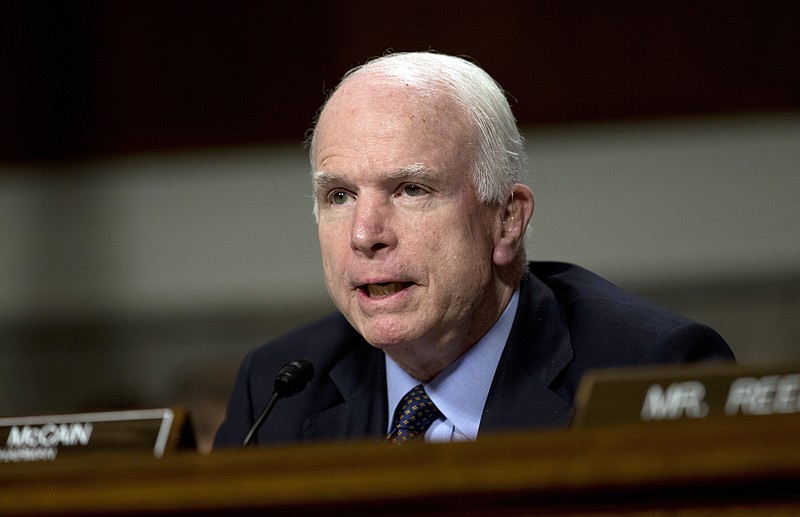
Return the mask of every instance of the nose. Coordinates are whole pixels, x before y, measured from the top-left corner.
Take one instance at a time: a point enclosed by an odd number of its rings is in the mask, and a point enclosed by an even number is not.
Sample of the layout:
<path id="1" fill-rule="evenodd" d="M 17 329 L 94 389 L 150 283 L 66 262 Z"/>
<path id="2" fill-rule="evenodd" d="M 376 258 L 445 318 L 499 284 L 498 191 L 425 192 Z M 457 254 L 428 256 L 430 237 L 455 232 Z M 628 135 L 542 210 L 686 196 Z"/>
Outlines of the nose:
<path id="1" fill-rule="evenodd" d="M 391 219 L 392 214 L 390 204 L 387 200 L 383 200 L 362 195 L 357 199 L 351 230 L 351 246 L 353 250 L 371 258 L 381 251 L 395 248 L 397 241 L 396 236 L 392 228 Z"/>

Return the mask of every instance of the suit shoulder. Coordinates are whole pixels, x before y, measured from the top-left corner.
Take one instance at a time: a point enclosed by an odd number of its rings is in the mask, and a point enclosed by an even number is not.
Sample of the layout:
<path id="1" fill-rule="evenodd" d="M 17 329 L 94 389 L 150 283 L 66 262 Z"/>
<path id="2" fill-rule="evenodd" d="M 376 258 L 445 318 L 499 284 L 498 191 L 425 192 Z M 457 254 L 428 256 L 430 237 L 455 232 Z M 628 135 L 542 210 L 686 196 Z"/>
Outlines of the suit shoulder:
<path id="1" fill-rule="evenodd" d="M 610 310 L 620 317 L 627 316 L 637 318 L 646 317 L 663 319 L 668 326 L 684 324 L 692 321 L 686 316 L 666 308 L 622 288 L 600 276 L 576 265 L 558 262 L 530 262 L 529 272 L 550 288 L 563 307 L 568 308 L 578 306 L 584 307 L 593 305 Z"/>
<path id="2" fill-rule="evenodd" d="M 530 272 L 551 290 L 559 305 L 567 322 L 572 345 L 576 355 L 586 355 L 596 358 L 604 357 L 627 364 L 733 358 L 729 345 L 712 329 L 694 321 L 688 317 L 630 292 L 581 267 L 569 264 L 553 262 L 531 263 Z"/>

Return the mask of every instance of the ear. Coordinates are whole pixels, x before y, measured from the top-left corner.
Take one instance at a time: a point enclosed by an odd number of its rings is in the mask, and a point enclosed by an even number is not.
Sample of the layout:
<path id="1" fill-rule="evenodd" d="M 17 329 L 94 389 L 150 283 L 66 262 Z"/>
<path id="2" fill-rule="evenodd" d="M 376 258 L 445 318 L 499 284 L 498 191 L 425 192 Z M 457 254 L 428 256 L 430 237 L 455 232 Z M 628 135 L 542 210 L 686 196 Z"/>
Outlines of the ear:
<path id="1" fill-rule="evenodd" d="M 498 212 L 500 219 L 498 223 L 499 227 L 495 235 L 493 254 L 493 263 L 499 267 L 511 265 L 516 261 L 520 247 L 524 245 L 525 233 L 534 210 L 534 197 L 530 188 L 522 184 L 515 184 L 502 210 Z"/>

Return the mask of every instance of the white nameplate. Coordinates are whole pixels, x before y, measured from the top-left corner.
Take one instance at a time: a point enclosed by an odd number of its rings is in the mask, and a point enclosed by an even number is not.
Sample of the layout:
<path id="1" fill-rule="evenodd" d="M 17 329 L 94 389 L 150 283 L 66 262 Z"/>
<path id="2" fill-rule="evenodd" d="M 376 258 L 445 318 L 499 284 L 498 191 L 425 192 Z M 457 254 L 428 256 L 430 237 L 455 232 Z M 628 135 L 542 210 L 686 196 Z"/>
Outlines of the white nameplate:
<path id="1" fill-rule="evenodd" d="M 161 457 L 169 446 L 182 440 L 191 444 L 193 437 L 183 421 L 183 412 L 166 408 L 155 409 L 0 418 L 0 463 L 9 462 L 52 461 L 61 456 L 88 451 L 111 450 L 139 450 L 151 452 L 155 457 Z"/>

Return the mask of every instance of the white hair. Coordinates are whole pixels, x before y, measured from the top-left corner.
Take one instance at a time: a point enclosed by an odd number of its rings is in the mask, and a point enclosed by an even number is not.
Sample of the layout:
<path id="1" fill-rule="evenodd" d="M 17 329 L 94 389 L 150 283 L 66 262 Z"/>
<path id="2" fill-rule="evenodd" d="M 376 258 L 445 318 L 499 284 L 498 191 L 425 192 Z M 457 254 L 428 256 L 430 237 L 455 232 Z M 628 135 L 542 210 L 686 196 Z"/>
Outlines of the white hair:
<path id="1" fill-rule="evenodd" d="M 522 182 L 525 166 L 524 140 L 520 134 L 510 107 L 502 88 L 490 75 L 477 65 L 463 58 L 430 52 L 413 52 L 409 53 L 392 53 L 370 61 L 347 72 L 331 96 L 349 79 L 364 73 L 376 74 L 392 81 L 407 83 L 412 82 L 422 88 L 435 90 L 435 93 L 446 95 L 460 107 L 476 131 L 477 143 L 472 169 L 472 177 L 479 200 L 486 204 L 506 202 L 513 184 Z M 313 166 L 316 132 L 316 127 L 310 136 L 310 156 Z"/>

